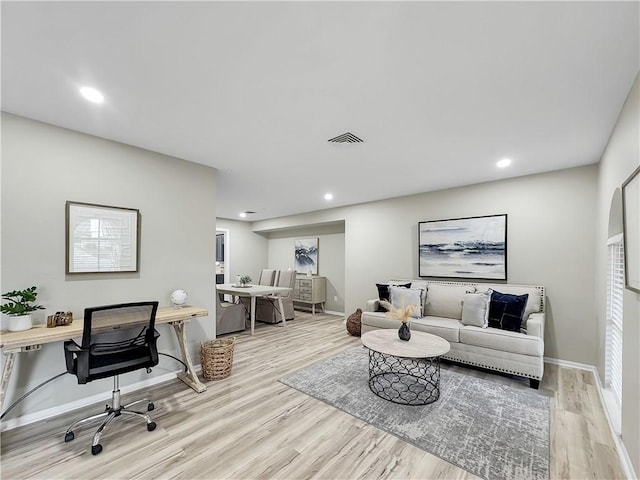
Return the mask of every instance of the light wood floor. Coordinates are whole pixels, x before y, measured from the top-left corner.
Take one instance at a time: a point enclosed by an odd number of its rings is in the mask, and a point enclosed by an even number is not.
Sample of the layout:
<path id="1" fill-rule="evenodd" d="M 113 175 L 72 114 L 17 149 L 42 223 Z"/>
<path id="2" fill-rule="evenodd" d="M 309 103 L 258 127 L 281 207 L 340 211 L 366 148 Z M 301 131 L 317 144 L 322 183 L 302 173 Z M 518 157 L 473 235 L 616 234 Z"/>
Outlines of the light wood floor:
<path id="1" fill-rule="evenodd" d="M 290 372 L 359 344 L 360 339 L 347 335 L 343 319 L 330 315 L 296 312 L 296 319 L 283 327 L 271 325 L 258 326 L 254 338 L 243 334 L 238 337 L 232 375 L 228 379 L 208 383 L 208 391 L 198 395 L 177 379 L 150 390 L 157 408 L 151 413 L 159 428 L 149 433 L 143 425 L 131 420 L 114 422 L 102 437 L 104 451 L 95 457 L 90 454 L 92 427 L 76 433 L 76 440 L 65 444 L 62 435 L 68 424 L 85 413 L 99 412 L 103 405 L 3 433 L 0 466 L 3 479 L 41 478 L 88 479 L 110 478 L 247 479 L 296 479 L 319 478 L 331 479 L 378 478 L 411 479 L 468 479 L 477 477 L 338 410 L 281 384 L 278 379 Z M 551 479 L 620 479 L 624 477 L 591 372 L 547 365 L 540 391 L 552 396 L 551 427 Z M 527 381 L 458 366 L 454 368 L 520 388 L 528 388 Z"/>

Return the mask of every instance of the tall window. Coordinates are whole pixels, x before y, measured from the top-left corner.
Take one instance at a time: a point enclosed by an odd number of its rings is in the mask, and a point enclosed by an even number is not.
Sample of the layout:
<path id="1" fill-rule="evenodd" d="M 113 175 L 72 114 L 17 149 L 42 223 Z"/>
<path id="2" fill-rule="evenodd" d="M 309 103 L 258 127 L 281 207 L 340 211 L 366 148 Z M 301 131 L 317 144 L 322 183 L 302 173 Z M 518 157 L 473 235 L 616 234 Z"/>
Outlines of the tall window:
<path id="1" fill-rule="evenodd" d="M 607 291 L 607 319 L 606 342 L 605 375 L 605 386 L 611 389 L 620 405 L 622 398 L 622 367 L 623 311 L 624 273 L 624 252 L 622 235 L 618 235 L 608 240 L 608 268 Z"/>

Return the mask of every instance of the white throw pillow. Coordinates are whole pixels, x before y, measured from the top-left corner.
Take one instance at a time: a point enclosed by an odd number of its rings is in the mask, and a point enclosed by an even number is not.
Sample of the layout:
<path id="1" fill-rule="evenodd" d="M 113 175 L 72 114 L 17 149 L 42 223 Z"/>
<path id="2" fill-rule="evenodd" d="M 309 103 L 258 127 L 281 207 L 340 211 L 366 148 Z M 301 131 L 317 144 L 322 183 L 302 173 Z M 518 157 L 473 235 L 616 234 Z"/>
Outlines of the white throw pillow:
<path id="1" fill-rule="evenodd" d="M 488 328 L 488 308 L 491 297 L 491 295 L 486 293 L 468 293 L 464 295 L 462 311 L 462 323 L 465 325 L 474 326 L 484 328 Z"/>
<path id="2" fill-rule="evenodd" d="M 403 309 L 411 305 L 416 305 L 417 308 L 411 316 L 415 318 L 422 318 L 421 289 L 406 288 L 391 286 L 389 287 L 390 293 L 390 297 L 391 303 L 394 307 Z"/>
<path id="3" fill-rule="evenodd" d="M 426 281 L 412 281 L 411 288 L 413 289 L 417 289 L 421 290 L 421 298 L 422 312 L 426 311 L 425 310 L 427 294 L 428 285 Z"/>

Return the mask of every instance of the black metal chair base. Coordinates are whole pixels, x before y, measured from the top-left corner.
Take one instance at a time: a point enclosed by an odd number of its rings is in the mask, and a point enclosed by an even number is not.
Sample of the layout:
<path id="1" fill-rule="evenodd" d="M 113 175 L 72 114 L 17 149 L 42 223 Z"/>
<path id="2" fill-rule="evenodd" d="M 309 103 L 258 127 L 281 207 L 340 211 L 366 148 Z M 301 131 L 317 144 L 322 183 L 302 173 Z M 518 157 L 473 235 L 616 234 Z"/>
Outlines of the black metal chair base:
<path id="1" fill-rule="evenodd" d="M 411 405 L 425 405 L 435 402 L 440 396 L 439 380 L 440 376 L 440 357 L 422 358 L 404 358 L 369 350 L 369 386 L 372 392 L 381 398 L 398 404 Z"/>

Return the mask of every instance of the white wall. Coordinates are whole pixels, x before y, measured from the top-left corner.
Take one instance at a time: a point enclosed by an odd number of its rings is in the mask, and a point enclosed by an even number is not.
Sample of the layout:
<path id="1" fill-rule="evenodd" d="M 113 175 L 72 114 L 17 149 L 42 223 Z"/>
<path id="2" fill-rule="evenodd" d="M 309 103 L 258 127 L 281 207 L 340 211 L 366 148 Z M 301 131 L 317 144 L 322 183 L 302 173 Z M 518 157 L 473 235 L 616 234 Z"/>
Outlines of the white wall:
<path id="1" fill-rule="evenodd" d="M 598 322 L 598 368 L 602 380 L 604 380 L 604 365 L 606 321 L 606 297 L 607 255 L 606 242 L 609 235 L 610 211 L 614 194 L 619 202 L 619 189 L 624 181 L 640 164 L 640 75 L 636 80 L 630 92 L 601 159 L 597 199 L 596 272 L 596 291 Z M 622 410 L 622 438 L 636 473 L 640 472 L 640 295 L 625 289 L 623 311 L 623 387 Z M 640 245 L 627 245 L 627 248 L 639 249 Z M 620 220 L 613 219 L 613 224 Z"/>
<path id="2" fill-rule="evenodd" d="M 35 318 L 44 324 L 47 315 L 59 310 L 72 310 L 76 322 L 82 322 L 83 307 L 131 301 L 158 300 L 161 306 L 170 306 L 169 295 L 176 287 L 188 291 L 190 304 L 207 308 L 212 315 L 191 322 L 187 329 L 192 358 L 198 364 L 200 341 L 214 338 L 215 210 L 215 169 L 4 113 L 2 117 L 2 292 L 36 285 L 40 294 L 38 300 L 47 308 Z M 65 275 L 65 204 L 67 200 L 140 209 L 141 215 L 140 273 L 111 274 Z M 5 407 L 27 390 L 65 369 L 62 343 L 45 345 L 41 351 L 19 355 L 5 401 Z M 36 392 L 11 413 L 11 418 L 111 390 L 111 379 L 97 381 L 79 386 L 74 376 L 66 375 Z M 158 325 L 160 351 L 180 357 L 179 350 L 172 328 L 167 325 Z M 155 376 L 182 369 L 174 360 L 160 356 L 160 362 L 151 375 Z M 150 377 L 143 371 L 127 373 L 120 378 L 123 386 Z"/>
<path id="3" fill-rule="evenodd" d="M 326 297 L 325 310 L 341 313 L 345 312 L 344 294 L 345 288 L 345 233 L 321 234 L 314 234 L 312 228 L 309 233 L 304 235 L 297 234 L 281 238 L 270 238 L 268 244 L 269 268 L 285 270 L 294 266 L 294 243 L 297 238 L 317 237 L 319 241 L 318 276 L 326 276 Z"/>
<path id="4" fill-rule="evenodd" d="M 256 283 L 263 268 L 269 268 L 285 270 L 293 267 L 294 238 L 311 237 L 318 237 L 320 246 L 319 269 L 318 275 L 327 276 L 327 300 L 326 309 L 336 312 L 344 312 L 344 226 L 342 222 L 339 226 L 315 226 L 303 229 L 297 229 L 274 232 L 258 231 L 254 228 L 255 223 L 221 218 L 217 218 L 217 228 L 229 230 L 229 242 L 224 247 L 228 249 L 230 270 L 229 278 L 232 283 L 237 275 L 249 274 Z M 337 301 L 333 300 L 334 296 L 338 297 Z"/>
<path id="5" fill-rule="evenodd" d="M 507 213 L 508 217 L 508 283 L 539 284 L 547 287 L 548 305 L 544 355 L 561 359 L 594 365 L 596 361 L 596 322 L 593 286 L 595 255 L 594 249 L 597 166 L 588 166 L 446 190 L 262 221 L 254 223 L 254 230 L 282 229 L 341 220 L 345 220 L 345 312 L 350 313 L 377 295 L 374 284 L 392 277 L 417 277 L 417 225 L 418 221 Z"/>
<path id="6" fill-rule="evenodd" d="M 261 270 L 268 267 L 268 240 L 264 237 L 255 233 L 251 229 L 251 223 L 247 222 L 221 218 L 216 218 L 216 225 L 218 229 L 225 229 L 229 231 L 228 242 L 225 246 L 227 258 L 229 258 L 229 281 L 234 283 L 236 275 L 249 275 L 255 283 L 258 281 Z"/>

